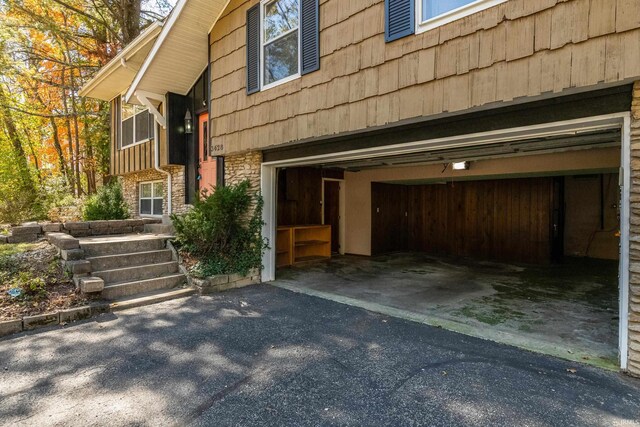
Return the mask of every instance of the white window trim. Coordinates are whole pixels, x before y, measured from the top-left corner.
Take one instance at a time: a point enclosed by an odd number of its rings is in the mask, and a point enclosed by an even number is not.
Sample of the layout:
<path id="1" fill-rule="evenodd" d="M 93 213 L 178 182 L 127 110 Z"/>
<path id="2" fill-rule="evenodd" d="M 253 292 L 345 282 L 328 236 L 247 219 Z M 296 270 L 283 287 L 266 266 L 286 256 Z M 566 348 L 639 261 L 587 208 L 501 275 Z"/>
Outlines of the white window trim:
<path id="1" fill-rule="evenodd" d="M 164 204 L 165 190 L 163 187 L 163 195 L 161 198 L 153 197 L 153 190 L 154 184 L 158 184 L 164 185 L 164 180 L 155 180 L 153 181 L 149 181 L 139 182 L 138 205 L 138 212 L 141 217 L 148 217 L 161 218 L 164 214 Z M 151 212 L 153 212 L 153 200 L 162 199 L 163 203 L 163 213 L 159 215 L 152 214 L 143 214 L 142 211 L 141 203 L 143 199 L 146 200 L 151 200 Z M 152 184 L 152 197 L 142 197 L 142 186 L 145 184 Z"/>
<path id="2" fill-rule="evenodd" d="M 506 2 L 508 0 L 478 0 L 450 11 L 443 14 L 424 21 L 422 19 L 422 0 L 416 0 L 416 34 L 418 34 L 452 22 L 467 16 L 474 14 L 502 3 Z"/>
<path id="3" fill-rule="evenodd" d="M 149 137 L 138 141 L 135 141 L 131 144 L 124 146 L 122 142 L 123 142 L 123 106 L 125 103 L 124 99 L 121 95 L 119 106 L 120 111 L 119 112 L 119 140 L 118 142 L 120 150 L 128 149 L 141 144 L 145 143 L 154 139 L 153 135 Z M 149 113 L 149 108 L 145 108 L 127 119 L 133 118 L 133 136 L 135 139 L 136 131 L 135 127 L 136 125 L 136 116 L 144 112 Z M 128 105 L 134 105 L 133 103 Z M 151 131 L 150 134 L 154 134 Z"/>
<path id="4" fill-rule="evenodd" d="M 261 0 L 260 5 L 260 69 L 259 71 L 261 92 L 295 80 L 301 77 L 301 70 L 302 64 L 301 53 L 301 5 L 299 0 L 298 2 L 298 28 L 290 30 L 266 42 L 264 39 L 264 16 L 265 7 L 267 4 L 278 0 Z M 298 32 L 298 71 L 297 73 L 267 85 L 264 84 L 264 71 L 265 47 L 266 45 L 274 42 L 297 30 Z"/>

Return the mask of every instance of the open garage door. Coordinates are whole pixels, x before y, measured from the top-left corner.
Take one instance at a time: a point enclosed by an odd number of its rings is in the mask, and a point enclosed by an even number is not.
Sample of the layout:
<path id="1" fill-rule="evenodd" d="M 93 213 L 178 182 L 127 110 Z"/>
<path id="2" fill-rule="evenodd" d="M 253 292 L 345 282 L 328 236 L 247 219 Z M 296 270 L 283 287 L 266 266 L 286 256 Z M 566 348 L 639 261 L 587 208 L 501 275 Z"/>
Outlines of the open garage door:
<path id="1" fill-rule="evenodd" d="M 479 336 L 561 356 L 610 366 L 625 363 L 628 271 L 628 176 L 618 173 L 628 160 L 628 140 L 623 133 L 624 116 L 614 116 L 468 136 L 276 162 L 263 166 L 263 184 L 274 192 L 267 196 L 268 220 L 265 230 L 274 238 L 278 217 L 294 223 L 290 213 L 297 211 L 308 217 L 321 217 L 322 199 L 312 195 L 321 193 L 323 175 L 340 180 L 344 189 L 344 256 L 332 256 L 331 261 L 279 270 L 275 284 L 379 311 L 394 313 Z M 294 202 L 277 191 L 288 185 L 280 177 L 297 175 L 304 181 L 305 192 Z"/>

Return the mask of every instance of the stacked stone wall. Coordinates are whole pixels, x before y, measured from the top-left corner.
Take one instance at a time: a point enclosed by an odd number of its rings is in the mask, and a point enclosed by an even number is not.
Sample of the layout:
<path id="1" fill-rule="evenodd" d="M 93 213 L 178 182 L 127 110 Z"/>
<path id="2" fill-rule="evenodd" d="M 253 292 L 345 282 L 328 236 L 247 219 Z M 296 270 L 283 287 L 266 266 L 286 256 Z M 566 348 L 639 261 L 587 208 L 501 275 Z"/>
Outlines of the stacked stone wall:
<path id="1" fill-rule="evenodd" d="M 140 216 L 139 207 L 140 183 L 152 181 L 161 181 L 163 186 L 163 192 L 164 196 L 163 205 L 163 215 L 168 215 L 168 198 L 167 175 L 160 172 L 154 169 L 150 169 L 125 175 L 121 177 L 124 197 L 130 209 L 132 218 Z M 189 205 L 185 204 L 185 168 L 181 165 L 161 168 L 171 174 L 172 184 L 172 213 L 184 213 L 189 209 Z"/>

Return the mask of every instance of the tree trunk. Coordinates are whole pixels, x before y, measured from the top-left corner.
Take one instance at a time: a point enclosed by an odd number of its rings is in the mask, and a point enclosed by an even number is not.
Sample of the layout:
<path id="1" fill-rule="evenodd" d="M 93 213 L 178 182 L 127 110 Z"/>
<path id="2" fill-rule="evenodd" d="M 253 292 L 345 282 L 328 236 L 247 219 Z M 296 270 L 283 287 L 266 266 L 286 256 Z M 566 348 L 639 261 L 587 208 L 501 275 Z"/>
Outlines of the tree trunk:
<path id="1" fill-rule="evenodd" d="M 12 113 L 8 107 L 8 98 L 3 86 L 0 84 L 0 114 L 2 117 L 2 122 L 7 136 L 11 142 L 18 166 L 24 191 L 30 191 L 35 195 L 35 187 L 30 175 L 28 161 L 15 123 L 13 118 Z"/>

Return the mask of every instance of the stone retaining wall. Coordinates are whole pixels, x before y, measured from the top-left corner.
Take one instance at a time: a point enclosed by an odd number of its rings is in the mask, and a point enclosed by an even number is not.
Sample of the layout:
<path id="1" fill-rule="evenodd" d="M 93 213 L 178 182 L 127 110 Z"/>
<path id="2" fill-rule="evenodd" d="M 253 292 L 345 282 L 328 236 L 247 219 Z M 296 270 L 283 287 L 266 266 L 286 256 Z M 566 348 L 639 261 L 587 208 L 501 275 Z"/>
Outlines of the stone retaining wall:
<path id="1" fill-rule="evenodd" d="M 86 237 L 91 236 L 120 234 L 141 233 L 145 231 L 145 225 L 152 224 L 160 224 L 162 220 L 154 218 L 144 218 L 140 219 L 115 220 L 101 221 L 86 221 L 55 223 L 26 223 L 22 225 L 11 227 L 9 235 L 3 236 L 0 235 L 0 243 L 23 243 L 34 242 L 43 237 L 47 233 L 65 233 L 75 237 Z"/>
<path id="2" fill-rule="evenodd" d="M 219 292 L 231 289 L 239 288 L 260 283 L 261 279 L 260 273 L 258 270 L 254 269 L 246 275 L 237 274 L 227 275 L 220 275 L 209 277 L 204 279 L 189 277 L 190 284 L 200 291 L 198 292 L 202 295 Z"/>

